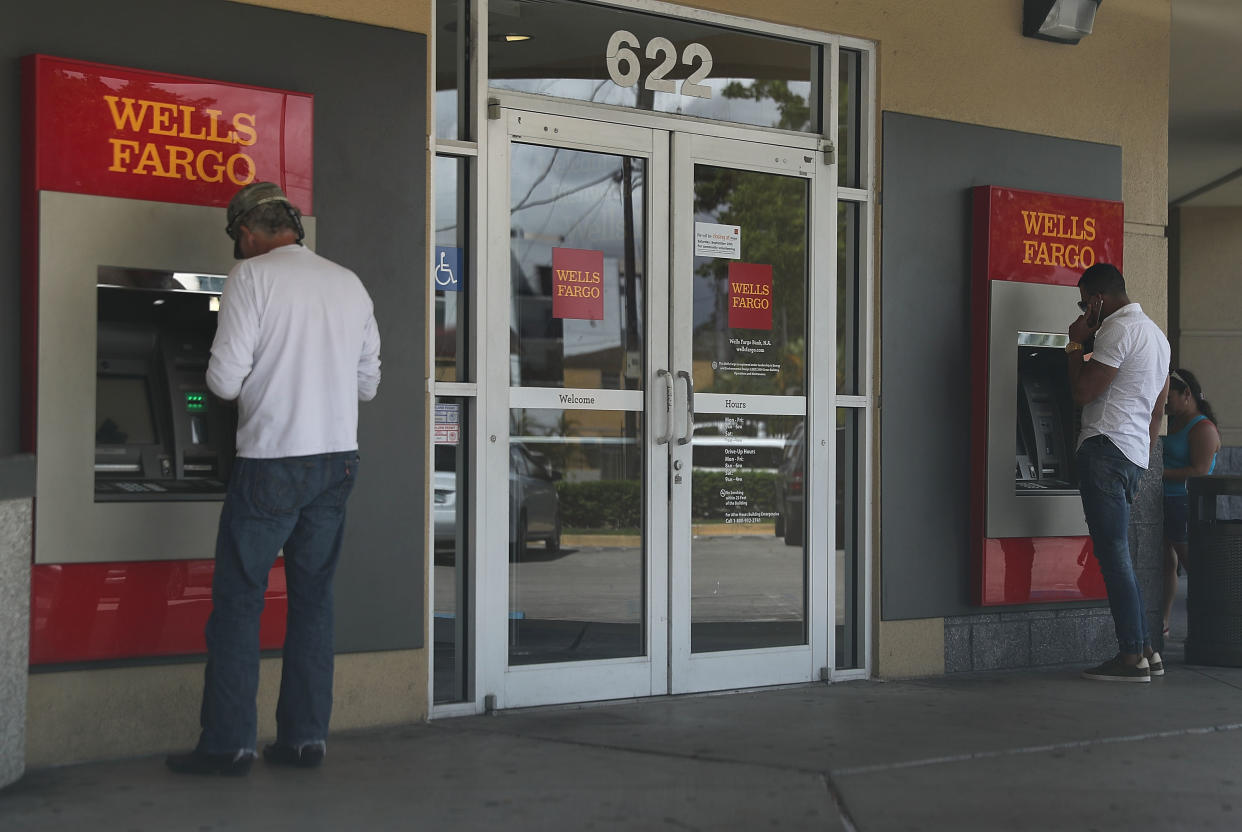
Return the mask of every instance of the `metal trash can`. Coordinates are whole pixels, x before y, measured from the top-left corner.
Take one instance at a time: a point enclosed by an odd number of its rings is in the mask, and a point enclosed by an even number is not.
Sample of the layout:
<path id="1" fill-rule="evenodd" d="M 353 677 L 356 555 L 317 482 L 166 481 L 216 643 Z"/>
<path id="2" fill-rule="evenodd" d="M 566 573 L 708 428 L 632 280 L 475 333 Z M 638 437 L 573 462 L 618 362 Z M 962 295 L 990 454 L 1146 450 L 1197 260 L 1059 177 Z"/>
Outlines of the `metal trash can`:
<path id="1" fill-rule="evenodd" d="M 1209 476 L 1188 479 L 1189 503 L 1189 553 L 1187 597 L 1188 629 L 1185 651 L 1187 664 L 1242 666 L 1242 518 L 1218 509 L 1222 497 L 1242 496 L 1242 476 Z"/>

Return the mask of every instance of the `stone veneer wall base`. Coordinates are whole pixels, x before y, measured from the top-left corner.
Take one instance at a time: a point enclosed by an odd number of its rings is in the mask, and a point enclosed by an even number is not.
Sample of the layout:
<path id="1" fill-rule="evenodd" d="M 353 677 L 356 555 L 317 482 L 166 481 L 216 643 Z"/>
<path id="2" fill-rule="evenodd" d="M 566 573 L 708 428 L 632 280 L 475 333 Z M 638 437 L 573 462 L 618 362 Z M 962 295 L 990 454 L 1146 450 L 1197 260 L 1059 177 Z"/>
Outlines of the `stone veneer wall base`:
<path id="1" fill-rule="evenodd" d="M 1097 605 L 1008 611 L 995 607 L 979 614 L 945 618 L 945 673 L 1039 667 L 1074 663 L 1092 664 L 1114 656 L 1118 648 L 1112 618 L 1105 600 Z M 1162 466 L 1156 463 L 1145 472 L 1132 506 L 1129 537 L 1131 554 L 1143 597 L 1149 630 L 1157 650 L 1163 649 L 1161 630 L 1163 519 Z M 1152 453 L 1153 462 L 1162 459 L 1159 445 Z"/>
<path id="2" fill-rule="evenodd" d="M 0 500 L 0 788 L 20 779 L 25 770 L 26 709 L 28 682 L 29 619 L 32 503 L 30 499 Z"/>

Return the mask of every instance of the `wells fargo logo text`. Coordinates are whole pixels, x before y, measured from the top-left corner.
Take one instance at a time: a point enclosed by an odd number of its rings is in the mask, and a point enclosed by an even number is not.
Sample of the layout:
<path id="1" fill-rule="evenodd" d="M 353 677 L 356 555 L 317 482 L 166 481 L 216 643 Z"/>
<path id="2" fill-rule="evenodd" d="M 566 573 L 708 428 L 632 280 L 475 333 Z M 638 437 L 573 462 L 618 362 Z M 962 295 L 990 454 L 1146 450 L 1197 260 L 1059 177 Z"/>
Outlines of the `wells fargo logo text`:
<path id="1" fill-rule="evenodd" d="M 1023 239 L 1023 264 L 1058 266 L 1076 269 L 1084 269 L 1094 265 L 1097 259 L 1095 251 L 1089 243 L 1096 239 L 1097 223 L 1095 217 L 1085 217 L 1056 213 L 1021 210 L 1026 234 L 1037 239 Z"/>
<path id="2" fill-rule="evenodd" d="M 222 120 L 222 111 L 151 100 L 105 95 L 103 99 L 117 130 L 138 135 L 135 139 L 114 137 L 108 139 L 112 149 L 109 171 L 114 172 L 213 183 L 228 181 L 238 186 L 250 183 L 256 177 L 256 166 L 252 158 L 241 149 L 255 144 L 258 138 L 255 113 L 236 113 L 229 122 Z M 220 147 L 202 146 L 191 147 L 179 144 L 175 140 L 216 144 Z"/>
<path id="3" fill-rule="evenodd" d="M 555 297 L 597 299 L 601 297 L 602 274 L 596 271 L 569 269 L 556 269 L 557 282 Z"/>
<path id="4" fill-rule="evenodd" d="M 734 309 L 742 309 L 767 310 L 771 309 L 771 285 L 767 283 L 755 283 L 735 281 L 731 283 L 730 307 Z"/>

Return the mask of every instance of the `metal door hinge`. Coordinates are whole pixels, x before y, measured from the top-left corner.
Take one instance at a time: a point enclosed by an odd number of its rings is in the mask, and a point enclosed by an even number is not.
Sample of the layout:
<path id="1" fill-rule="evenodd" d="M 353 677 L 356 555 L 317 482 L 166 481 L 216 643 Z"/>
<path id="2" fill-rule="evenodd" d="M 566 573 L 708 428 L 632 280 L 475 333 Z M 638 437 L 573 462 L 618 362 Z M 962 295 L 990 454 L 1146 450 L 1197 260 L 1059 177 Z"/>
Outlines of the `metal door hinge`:
<path id="1" fill-rule="evenodd" d="M 821 146 L 821 151 L 823 155 L 823 161 L 825 165 L 832 165 L 836 164 L 836 151 L 834 142 L 830 139 L 823 139 Z"/>
<path id="2" fill-rule="evenodd" d="M 489 97 L 487 103 L 487 116 L 488 120 L 499 120 L 501 117 L 500 99 Z"/>

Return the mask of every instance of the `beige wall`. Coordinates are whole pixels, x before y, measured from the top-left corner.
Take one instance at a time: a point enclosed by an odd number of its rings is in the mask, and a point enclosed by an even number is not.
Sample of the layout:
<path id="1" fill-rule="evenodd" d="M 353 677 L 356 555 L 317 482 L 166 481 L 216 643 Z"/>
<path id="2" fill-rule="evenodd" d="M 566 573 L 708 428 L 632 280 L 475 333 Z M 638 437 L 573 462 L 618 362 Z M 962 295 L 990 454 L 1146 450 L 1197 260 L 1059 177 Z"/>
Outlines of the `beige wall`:
<path id="1" fill-rule="evenodd" d="M 1242 355 L 1242 293 L 1239 289 L 1242 272 L 1242 208 L 1202 208 L 1186 207 L 1180 209 L 1179 316 L 1179 364 L 1194 372 L 1201 382 L 1206 396 L 1219 417 L 1222 443 L 1227 446 L 1242 446 L 1242 386 L 1239 382 L 1239 360 Z"/>
<path id="2" fill-rule="evenodd" d="M 422 33 L 429 33 L 431 0 L 231 0 L 237 2 L 357 22 Z"/>
<path id="3" fill-rule="evenodd" d="M 1132 295 L 1159 324 L 1166 322 L 1167 252 L 1163 234 L 1167 221 L 1167 179 L 1170 0 L 1135 0 L 1101 5 L 1094 33 L 1072 47 L 1021 36 L 1022 4 L 1019 0 L 955 0 L 951 3 L 930 3 L 920 0 L 770 0 L 760 6 L 751 0 L 696 0 L 699 7 L 877 41 L 878 109 L 1121 146 L 1126 224 L 1125 271 Z"/>
<path id="4" fill-rule="evenodd" d="M 29 679 L 26 734 L 26 763 L 30 768 L 188 749 L 197 741 L 204 664 L 192 663 L 130 668 L 100 669 L 32 674 Z M 409 723 L 425 716 L 427 650 L 338 655 L 336 661 L 332 731 Z M 258 705 L 260 745 L 275 738 L 275 711 L 280 679 L 280 660 L 266 658 L 261 663 Z"/>

